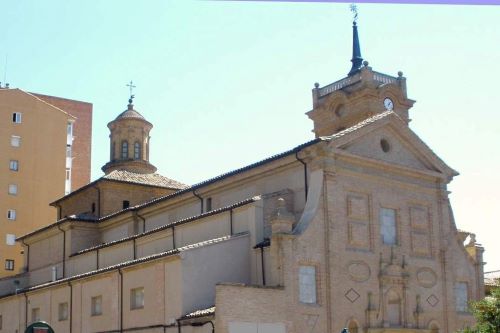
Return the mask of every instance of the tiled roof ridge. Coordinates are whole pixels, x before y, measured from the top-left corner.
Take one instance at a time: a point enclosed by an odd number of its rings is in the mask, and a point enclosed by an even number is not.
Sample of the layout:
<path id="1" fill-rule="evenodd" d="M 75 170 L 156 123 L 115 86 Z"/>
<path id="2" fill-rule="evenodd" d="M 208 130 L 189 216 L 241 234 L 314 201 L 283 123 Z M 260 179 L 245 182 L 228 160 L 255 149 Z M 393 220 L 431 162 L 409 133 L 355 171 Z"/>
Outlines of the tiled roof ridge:
<path id="1" fill-rule="evenodd" d="M 123 262 L 107 267 L 87 272 L 73 276 L 32 286 L 17 290 L 16 294 L 19 294 L 36 290 L 67 282 L 84 278 L 102 273 L 104 273 L 118 269 L 131 266 L 161 258 L 171 256 L 185 251 L 226 241 L 248 235 L 248 231 L 236 234 L 224 236 L 209 240 L 204 241 L 181 247 L 144 257 Z M 7 295 L 0 296 L 0 299 L 14 295 L 14 294 L 9 294 Z"/>
<path id="2" fill-rule="evenodd" d="M 132 172 L 125 170 L 114 170 L 108 174 L 101 177 L 102 178 L 108 180 L 129 183 L 150 186 L 154 186 L 164 188 L 175 189 L 180 190 L 189 186 L 173 179 L 169 178 L 158 173 L 151 173 L 145 174 Z M 144 178 L 159 178 L 165 185 L 144 182 Z M 132 178 L 129 180 L 125 179 L 119 177 L 128 177 Z M 121 176 L 113 179 L 116 174 Z"/>
<path id="3" fill-rule="evenodd" d="M 377 121 L 392 115 L 397 117 L 397 118 L 401 119 L 394 111 L 390 110 L 388 110 L 368 118 L 352 126 L 331 135 L 322 137 L 323 139 L 328 140 L 333 140 L 348 134 L 357 130 L 364 127 Z"/>
<path id="4" fill-rule="evenodd" d="M 231 205 L 212 210 L 212 211 L 178 220 L 155 228 L 145 232 L 138 234 L 126 237 L 116 240 L 104 243 L 78 251 L 70 255 L 71 257 L 83 254 L 99 249 L 115 245 L 124 242 L 139 238 L 144 237 L 157 232 L 180 225 L 191 222 L 196 221 L 203 218 L 233 210 L 234 209 L 248 204 L 256 201 L 260 200 L 260 196 L 254 196 L 256 197 L 249 198 Z"/>
<path id="5" fill-rule="evenodd" d="M 213 306 L 203 309 L 199 309 L 192 312 L 184 315 L 179 318 L 179 320 L 190 319 L 192 319 L 206 316 L 215 314 L 215 312 L 216 308 L 214 304 Z"/>

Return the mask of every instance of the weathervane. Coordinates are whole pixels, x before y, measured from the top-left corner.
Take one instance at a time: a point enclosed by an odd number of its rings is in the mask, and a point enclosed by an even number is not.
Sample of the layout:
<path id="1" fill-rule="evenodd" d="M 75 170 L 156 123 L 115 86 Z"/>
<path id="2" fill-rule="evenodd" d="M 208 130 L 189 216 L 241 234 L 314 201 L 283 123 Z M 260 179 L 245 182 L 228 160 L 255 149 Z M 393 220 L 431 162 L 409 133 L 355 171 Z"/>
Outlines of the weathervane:
<path id="1" fill-rule="evenodd" d="M 354 24 L 355 24 L 358 18 L 358 10 L 356 5 L 355 4 L 351 4 L 350 6 L 350 10 L 354 15 L 353 20 Z"/>
<path id="2" fill-rule="evenodd" d="M 133 90 L 133 88 L 137 87 L 134 84 L 133 86 L 133 81 L 129 81 L 131 82 L 125 86 L 128 86 L 129 87 L 130 93 L 129 104 L 132 104 L 132 101 L 135 96 L 135 95 L 132 94 Z"/>

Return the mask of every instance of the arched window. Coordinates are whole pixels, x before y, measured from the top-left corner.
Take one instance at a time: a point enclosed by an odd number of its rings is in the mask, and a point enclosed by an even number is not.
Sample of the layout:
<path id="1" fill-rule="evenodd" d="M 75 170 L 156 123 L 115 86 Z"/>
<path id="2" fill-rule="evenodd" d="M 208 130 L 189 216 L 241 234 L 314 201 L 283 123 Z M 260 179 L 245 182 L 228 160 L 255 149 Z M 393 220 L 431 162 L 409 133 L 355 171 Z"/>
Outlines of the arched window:
<path id="1" fill-rule="evenodd" d="M 401 300 L 399 294 L 393 290 L 389 290 L 386 295 L 387 303 L 386 307 L 387 315 L 387 321 L 391 327 L 399 327 L 401 324 Z"/>
<path id="2" fill-rule="evenodd" d="M 135 142 L 134 147 L 134 159 L 140 159 L 140 154 L 141 156 L 140 149 L 140 144 L 139 142 Z"/>
<path id="3" fill-rule="evenodd" d="M 429 325 L 430 333 L 439 333 L 439 326 L 434 322 L 433 322 Z"/>
<path id="4" fill-rule="evenodd" d="M 127 141 L 123 141 L 122 143 L 121 158 L 123 159 L 127 159 L 128 157 L 128 143 Z"/>
<path id="5" fill-rule="evenodd" d="M 348 329 L 349 333 L 358 333 L 358 325 L 356 321 L 354 320 L 350 320 L 348 325 Z"/>

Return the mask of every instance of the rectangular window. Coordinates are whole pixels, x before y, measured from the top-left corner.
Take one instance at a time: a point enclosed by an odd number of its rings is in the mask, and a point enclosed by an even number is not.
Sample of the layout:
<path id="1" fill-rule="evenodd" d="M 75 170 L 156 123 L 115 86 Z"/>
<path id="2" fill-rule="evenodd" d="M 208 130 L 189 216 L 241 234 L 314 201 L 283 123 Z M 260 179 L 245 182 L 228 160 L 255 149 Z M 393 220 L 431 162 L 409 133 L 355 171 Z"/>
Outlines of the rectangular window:
<path id="1" fill-rule="evenodd" d="M 72 147 L 68 145 L 66 148 L 66 157 L 69 158 L 72 156 Z"/>
<path id="2" fill-rule="evenodd" d="M 66 180 L 70 180 L 71 176 L 71 169 L 66 169 Z"/>
<path id="3" fill-rule="evenodd" d="M 208 212 L 212 210 L 212 198 L 210 197 L 206 199 L 206 212 Z"/>
<path id="4" fill-rule="evenodd" d="M 12 171 L 18 171 L 19 169 L 19 162 L 16 160 L 10 160 L 9 165 L 9 169 Z"/>
<path id="5" fill-rule="evenodd" d="M 140 309 L 144 308 L 144 289 L 145 288 L 141 287 L 140 288 L 136 288 L 131 290 L 130 295 L 130 308 L 131 310 L 136 309 Z"/>
<path id="6" fill-rule="evenodd" d="M 58 308 L 58 319 L 59 321 L 63 321 L 68 319 L 68 303 L 66 302 L 64 303 L 59 303 Z"/>
<path id="7" fill-rule="evenodd" d="M 0 317 L 0 331 L 3 327 L 3 318 L 1 314 Z"/>
<path id="8" fill-rule="evenodd" d="M 124 200 L 122 203 L 122 208 L 125 209 L 129 208 L 130 206 L 130 202 L 128 200 Z"/>
<path id="9" fill-rule="evenodd" d="M 397 233 L 396 216 L 396 212 L 394 209 L 384 208 L 380 208 L 380 227 L 381 237 L 383 244 L 390 245 L 397 245 Z"/>
<path id="10" fill-rule="evenodd" d="M 467 312 L 468 310 L 468 286 L 466 282 L 457 282 L 455 285 L 456 312 Z"/>
<path id="11" fill-rule="evenodd" d="M 310 304 L 314 304 L 317 302 L 316 285 L 316 266 L 300 266 L 299 271 L 299 298 L 300 302 Z"/>
<path id="12" fill-rule="evenodd" d="M 21 137 L 19 136 L 12 135 L 11 138 L 11 146 L 14 147 L 20 147 L 21 141 Z"/>
<path id="13" fill-rule="evenodd" d="M 32 308 L 31 315 L 31 320 L 32 322 L 36 322 L 40 321 L 40 308 Z"/>
<path id="14" fill-rule="evenodd" d="M 6 259 L 5 262 L 5 270 L 13 271 L 15 266 L 15 261 L 12 259 Z"/>
<path id="15" fill-rule="evenodd" d="M 6 244 L 11 246 L 14 245 L 15 245 L 16 236 L 13 234 L 6 234 Z"/>
<path id="16" fill-rule="evenodd" d="M 72 136 L 73 130 L 73 124 L 72 122 L 68 122 L 67 125 L 67 134 L 68 136 Z"/>
<path id="17" fill-rule="evenodd" d="M 16 184 L 9 184 L 8 190 L 8 194 L 11 195 L 17 195 L 18 189 Z"/>
<path id="18" fill-rule="evenodd" d="M 102 315 L 102 296 L 96 296 L 91 298 L 91 315 L 94 316 Z"/>
<path id="19" fill-rule="evenodd" d="M 7 212 L 7 219 L 12 220 L 16 220 L 16 210 L 10 209 Z"/>
<path id="20" fill-rule="evenodd" d="M 14 112 L 12 115 L 12 119 L 13 123 L 21 123 L 22 121 L 22 114 L 19 112 Z"/>

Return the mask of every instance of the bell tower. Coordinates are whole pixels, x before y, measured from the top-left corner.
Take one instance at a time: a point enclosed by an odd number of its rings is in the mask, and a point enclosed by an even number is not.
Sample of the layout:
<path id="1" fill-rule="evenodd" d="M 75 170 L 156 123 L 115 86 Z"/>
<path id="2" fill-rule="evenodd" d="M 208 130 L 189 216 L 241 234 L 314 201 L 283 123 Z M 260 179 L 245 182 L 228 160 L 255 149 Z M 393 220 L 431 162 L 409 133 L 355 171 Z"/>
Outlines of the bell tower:
<path id="1" fill-rule="evenodd" d="M 305 114 L 315 123 L 313 131 L 316 137 L 332 135 L 375 115 L 387 111 L 393 111 L 408 123 L 410 120 L 408 111 L 416 101 L 407 98 L 406 80 L 402 72 L 398 72 L 397 77 L 373 71 L 368 62 L 362 59 L 357 24 L 357 12 L 354 7 L 352 59 L 352 66 L 346 77 L 322 87 L 317 83 L 312 91 L 313 101 L 313 109 Z"/>
<path id="2" fill-rule="evenodd" d="M 110 161 L 101 168 L 107 174 L 115 170 L 125 170 L 131 172 L 143 174 L 148 174 L 156 172 L 157 168 L 149 162 L 149 150 L 150 138 L 149 133 L 153 125 L 144 118 L 138 111 L 134 109 L 133 101 L 134 95 L 131 95 L 126 110 L 121 113 L 112 121 L 107 125 L 110 131 Z"/>

